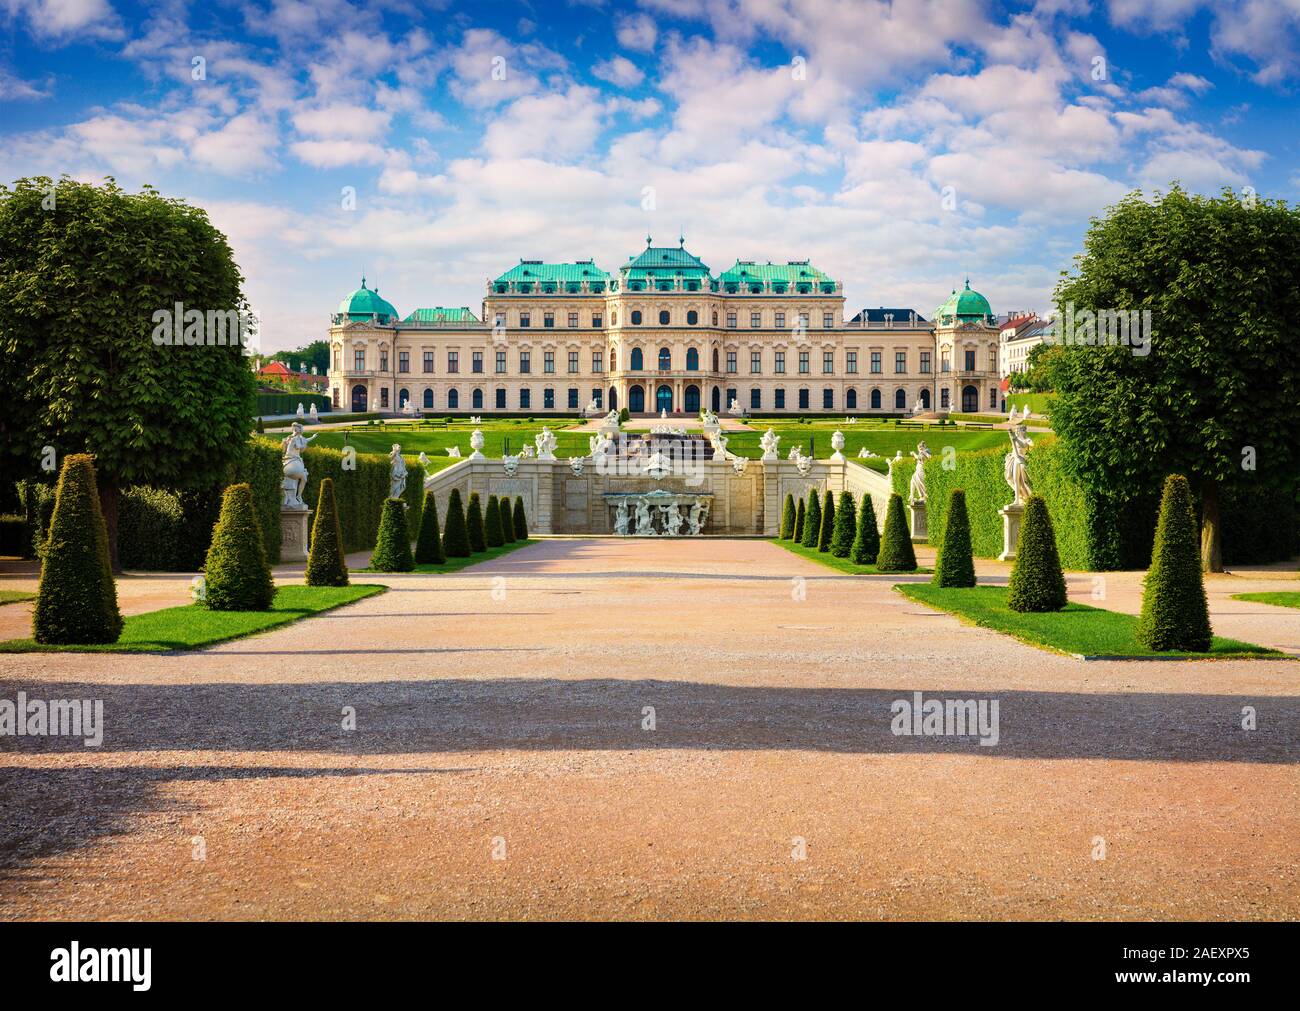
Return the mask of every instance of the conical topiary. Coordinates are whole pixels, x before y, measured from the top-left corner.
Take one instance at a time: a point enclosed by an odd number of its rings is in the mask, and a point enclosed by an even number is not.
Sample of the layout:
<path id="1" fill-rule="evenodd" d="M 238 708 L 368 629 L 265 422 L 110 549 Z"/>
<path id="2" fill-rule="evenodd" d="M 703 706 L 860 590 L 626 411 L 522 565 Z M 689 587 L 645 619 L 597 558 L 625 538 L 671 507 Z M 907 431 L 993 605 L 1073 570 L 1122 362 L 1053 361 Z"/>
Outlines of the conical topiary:
<path id="1" fill-rule="evenodd" d="M 223 611 L 262 611 L 270 608 L 275 592 L 250 484 L 242 483 L 225 488 L 218 520 L 215 526 L 205 565 L 204 602 L 209 609 Z"/>
<path id="2" fill-rule="evenodd" d="M 528 530 L 527 523 L 522 496 L 517 496 L 515 502 L 513 517 L 514 532 L 516 540 L 521 541 L 528 539 Z"/>
<path id="3" fill-rule="evenodd" d="M 305 571 L 305 581 L 308 586 L 345 586 L 349 584 L 349 575 L 344 554 L 341 530 L 337 509 L 332 478 L 323 478 L 320 484 L 315 517 L 313 523 L 310 550 Z"/>
<path id="4" fill-rule="evenodd" d="M 447 558 L 468 557 L 472 554 L 468 538 L 465 514 L 459 488 L 453 488 L 449 495 L 448 512 L 444 530 L 443 545 Z"/>
<path id="5" fill-rule="evenodd" d="M 806 503 L 802 498 L 798 501 L 795 522 L 792 540 L 796 543 L 801 544 L 806 522 Z"/>
<path id="6" fill-rule="evenodd" d="M 370 569 L 377 572 L 408 572 L 413 570 L 415 565 L 411 549 L 411 542 L 407 522 L 405 503 L 401 499 L 389 498 L 384 501 L 378 534 L 370 562 Z"/>
<path id="7" fill-rule="evenodd" d="M 426 491 L 421 516 L 421 521 L 415 548 L 414 561 L 418 564 L 430 564 L 439 565 L 444 563 L 446 559 L 439 527 L 439 519 L 437 511 L 436 498 L 432 491 Z"/>
<path id="8" fill-rule="evenodd" d="M 796 516 L 796 510 L 792 493 L 788 493 L 784 503 L 779 532 L 779 538 L 783 540 L 790 540 L 794 535 Z"/>
<path id="9" fill-rule="evenodd" d="M 835 502 L 833 493 L 828 489 L 825 493 L 822 507 L 820 528 L 817 544 L 819 552 L 829 553 L 833 537 L 835 518 Z"/>
<path id="10" fill-rule="evenodd" d="M 1048 612 L 1061 610 L 1067 602 L 1066 588 L 1053 528 L 1046 502 L 1040 495 L 1031 495 L 1025 506 L 1013 568 L 1008 587 L 1007 603 L 1012 610 L 1023 612 Z"/>
<path id="11" fill-rule="evenodd" d="M 72 454 L 65 457 L 58 482 L 48 534 L 43 544 L 41 573 L 33 618 L 33 638 L 40 644 L 100 644 L 117 642 L 123 626 L 109 558 L 107 532 L 98 496 L 93 458 L 86 454 Z"/>
<path id="12" fill-rule="evenodd" d="M 820 534 L 821 518 L 821 510 L 818 499 L 818 494 L 815 489 L 811 489 L 808 495 L 804 529 L 800 544 L 806 547 L 815 548 Z"/>
<path id="13" fill-rule="evenodd" d="M 1190 488 L 1187 479 L 1180 475 L 1170 475 L 1165 482 L 1150 567 L 1145 579 L 1142 607 L 1136 632 L 1139 643 L 1151 650 L 1174 650 L 1205 653 L 1211 648 L 1212 636 Z"/>
<path id="14" fill-rule="evenodd" d="M 904 517 L 904 505 L 901 496 L 895 493 L 890 496 L 881 544 L 876 563 L 879 572 L 908 572 L 915 571 L 917 567 L 916 557 L 906 521 Z"/>
<path id="15" fill-rule="evenodd" d="M 852 495 L 847 490 L 841 492 L 838 506 L 836 510 L 834 529 L 829 552 L 835 557 L 845 558 L 849 556 L 855 536 L 856 516 Z"/>
<path id="16" fill-rule="evenodd" d="M 485 541 L 488 548 L 501 547 L 504 543 L 504 537 L 501 530 L 500 509 L 499 501 L 497 495 L 490 495 L 484 517 Z"/>
<path id="17" fill-rule="evenodd" d="M 471 492 L 466 513 L 466 524 L 469 543 L 471 551 L 475 553 L 480 553 L 486 551 L 486 542 L 481 501 L 478 492 Z"/>
<path id="18" fill-rule="evenodd" d="M 968 512 L 963 489 L 952 489 L 932 581 L 933 585 L 941 587 L 972 587 L 976 585 Z"/>
<path id="19" fill-rule="evenodd" d="M 880 543 L 876 517 L 871 496 L 864 493 L 858 514 L 856 534 L 850 552 L 850 560 L 859 565 L 874 565 L 879 552 Z"/>
<path id="20" fill-rule="evenodd" d="M 504 544 L 510 544 L 516 540 L 514 532 L 511 504 L 508 496 L 502 496 L 499 501 L 499 513 L 503 539 Z"/>

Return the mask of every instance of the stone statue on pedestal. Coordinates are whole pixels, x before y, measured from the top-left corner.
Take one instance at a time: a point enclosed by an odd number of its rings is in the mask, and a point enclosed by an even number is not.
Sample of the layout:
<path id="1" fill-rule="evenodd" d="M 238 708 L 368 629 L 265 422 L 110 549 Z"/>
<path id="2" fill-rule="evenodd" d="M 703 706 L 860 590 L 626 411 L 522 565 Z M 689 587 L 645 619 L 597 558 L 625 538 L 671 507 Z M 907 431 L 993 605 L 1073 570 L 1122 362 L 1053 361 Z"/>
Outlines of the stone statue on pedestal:
<path id="1" fill-rule="evenodd" d="M 917 450 L 910 454 L 917 462 L 909 486 L 909 502 L 924 502 L 926 498 L 926 493 L 924 467 L 925 462 L 932 457 L 925 442 L 918 442 Z"/>
<path id="2" fill-rule="evenodd" d="M 485 457 L 482 451 L 485 442 L 485 438 L 481 430 L 475 429 L 471 435 L 470 440 L 471 450 L 470 459 L 481 459 Z"/>
<path id="3" fill-rule="evenodd" d="M 636 504 L 635 523 L 635 533 L 639 535 L 653 535 L 654 531 L 651 525 L 651 520 L 649 506 L 648 502 L 643 498 L 638 500 Z"/>
<path id="4" fill-rule="evenodd" d="M 629 519 L 628 505 L 625 500 L 619 502 L 617 507 L 614 528 L 614 532 L 619 535 L 627 535 L 628 531 Z"/>
<path id="5" fill-rule="evenodd" d="M 763 451 L 762 460 L 765 462 L 778 460 L 778 448 L 780 440 L 780 436 L 776 435 L 773 429 L 769 428 L 760 439 L 760 444 Z"/>
<path id="6" fill-rule="evenodd" d="M 845 438 L 842 432 L 837 430 L 832 434 L 831 441 L 833 452 L 831 459 L 838 461 L 844 461 L 843 451 L 845 444 Z"/>
<path id="7" fill-rule="evenodd" d="M 291 434 L 282 441 L 283 478 L 282 487 L 282 509 L 287 510 L 306 511 L 308 507 L 301 497 L 306 487 L 308 475 L 301 453 L 316 436 L 303 436 L 303 425 L 295 421 L 291 427 Z"/>
<path id="8" fill-rule="evenodd" d="M 1033 493 L 1027 474 L 1027 451 L 1032 445 L 1032 440 L 1028 437 L 1023 420 L 1018 424 L 1013 425 L 1008 432 L 1012 449 L 1004 458 L 1004 476 L 1014 495 L 1013 504 L 1023 506 Z"/>
<path id="9" fill-rule="evenodd" d="M 557 438 L 545 425 L 535 439 L 538 461 L 551 461 L 555 459 L 554 453 L 557 443 Z"/>
<path id="10" fill-rule="evenodd" d="M 400 444 L 393 444 L 389 455 L 390 463 L 390 481 L 389 498 L 403 498 L 407 477 L 407 470 L 401 452 Z"/>

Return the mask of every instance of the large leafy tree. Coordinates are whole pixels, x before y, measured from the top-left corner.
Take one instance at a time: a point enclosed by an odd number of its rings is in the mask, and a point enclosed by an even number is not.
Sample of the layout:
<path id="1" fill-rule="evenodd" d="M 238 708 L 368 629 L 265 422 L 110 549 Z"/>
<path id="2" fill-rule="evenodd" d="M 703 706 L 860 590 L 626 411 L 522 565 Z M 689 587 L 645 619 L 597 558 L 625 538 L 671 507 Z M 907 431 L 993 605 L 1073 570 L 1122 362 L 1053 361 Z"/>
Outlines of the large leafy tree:
<path id="1" fill-rule="evenodd" d="M 1117 503 L 1157 492 L 1168 473 L 1187 474 L 1201 503 L 1201 563 L 1207 570 L 1222 570 L 1220 500 L 1225 489 L 1266 493 L 1295 485 L 1300 452 L 1300 361 L 1295 354 L 1294 319 L 1300 300 L 1300 209 L 1281 201 L 1225 193 L 1212 198 L 1189 194 L 1176 186 L 1165 195 L 1130 194 L 1091 225 L 1073 273 L 1065 274 L 1057 287 L 1058 333 L 1083 310 L 1151 310 L 1150 353 L 1137 355 L 1134 346 L 1067 343 L 1052 370 L 1057 390 L 1052 426 L 1071 449 L 1075 468 L 1088 484 Z"/>
<path id="2" fill-rule="evenodd" d="M 302 347 L 295 350 L 286 350 L 274 352 L 269 356 L 269 360 L 281 361 L 296 372 L 305 363 L 309 371 L 314 365 L 320 375 L 325 375 L 329 369 L 330 359 L 330 343 L 326 340 L 320 339 L 309 342 Z"/>
<path id="3" fill-rule="evenodd" d="M 109 178 L 103 186 L 37 177 L 0 187 L 0 390 L 0 472 L 17 477 L 39 474 L 45 445 L 60 457 L 79 452 L 93 453 L 113 566 L 117 569 L 116 530 L 118 488 L 135 483 L 180 488 L 214 484 L 247 439 L 256 383 L 240 344 L 160 344 L 154 340 L 160 310 L 175 314 L 176 304 L 207 314 L 238 312 L 248 320 L 241 275 L 225 236 L 212 225 L 203 210 L 147 188 L 131 195 Z"/>

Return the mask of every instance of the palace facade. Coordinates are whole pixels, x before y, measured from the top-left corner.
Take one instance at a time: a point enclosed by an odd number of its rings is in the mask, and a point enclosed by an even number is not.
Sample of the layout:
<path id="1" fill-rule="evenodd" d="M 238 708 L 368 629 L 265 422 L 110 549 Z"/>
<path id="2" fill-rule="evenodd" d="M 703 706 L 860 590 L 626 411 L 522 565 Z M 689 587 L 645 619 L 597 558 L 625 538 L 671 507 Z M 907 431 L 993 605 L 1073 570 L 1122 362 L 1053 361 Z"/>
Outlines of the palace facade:
<path id="1" fill-rule="evenodd" d="M 593 404 L 602 411 L 627 407 L 632 414 L 694 414 L 703 408 L 759 414 L 896 414 L 916 409 L 975 411 L 999 407 L 998 330 L 988 301 L 965 282 L 927 319 L 911 308 L 865 309 L 846 321 L 842 285 L 805 260 L 777 263 L 740 260 L 719 275 L 683 247 L 655 247 L 647 236 L 645 249 L 611 274 L 590 260 L 558 263 L 526 259 L 489 282 L 479 316 L 466 307 L 416 309 L 405 317 L 365 283 L 341 302 L 330 324 L 330 392 L 335 410 L 456 413 L 575 414 Z"/>

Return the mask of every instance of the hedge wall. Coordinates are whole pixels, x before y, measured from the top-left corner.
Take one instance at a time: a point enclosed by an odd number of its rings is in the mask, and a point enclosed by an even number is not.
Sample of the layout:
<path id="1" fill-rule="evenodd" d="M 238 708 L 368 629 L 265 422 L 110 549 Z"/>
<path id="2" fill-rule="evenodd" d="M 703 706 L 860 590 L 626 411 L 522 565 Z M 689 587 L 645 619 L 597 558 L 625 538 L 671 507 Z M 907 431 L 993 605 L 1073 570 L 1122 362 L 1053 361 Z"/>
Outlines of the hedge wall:
<path id="1" fill-rule="evenodd" d="M 342 470 L 342 453 L 336 450 L 308 448 L 302 456 L 310 474 L 304 500 L 315 509 L 321 479 L 332 476 L 345 552 L 368 550 L 375 546 L 384 501 L 388 498 L 390 465 L 387 455 L 375 454 L 356 454 L 356 470 Z M 419 462 L 406 459 L 407 477 L 404 499 L 407 504 L 407 530 L 418 531 L 422 512 L 424 471 Z"/>
<path id="2" fill-rule="evenodd" d="M 303 392 L 268 393 L 259 391 L 256 395 L 256 415 L 276 415 L 291 414 L 295 412 L 299 403 L 303 405 L 305 411 L 309 411 L 312 403 L 316 404 L 319 413 L 329 412 L 331 408 L 331 401 L 328 395 Z"/>

